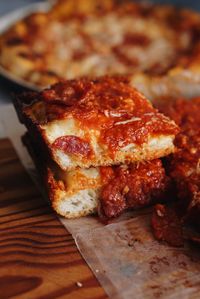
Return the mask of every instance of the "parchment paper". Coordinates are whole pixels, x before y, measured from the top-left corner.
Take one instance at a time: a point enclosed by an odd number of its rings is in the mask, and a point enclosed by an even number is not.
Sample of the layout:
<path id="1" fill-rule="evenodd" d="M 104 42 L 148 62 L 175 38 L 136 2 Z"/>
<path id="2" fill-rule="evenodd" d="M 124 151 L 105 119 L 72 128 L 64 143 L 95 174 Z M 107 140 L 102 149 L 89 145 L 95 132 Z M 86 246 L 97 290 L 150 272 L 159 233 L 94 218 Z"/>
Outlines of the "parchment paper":
<path id="1" fill-rule="evenodd" d="M 152 236 L 150 224 L 150 212 L 148 208 L 140 211 L 127 213 L 113 223 L 106 225 L 101 224 L 96 217 L 87 217 L 76 220 L 68 220 L 59 218 L 67 230 L 71 232 L 82 255 L 109 296 L 115 299 L 152 299 L 156 298 L 163 299 L 200 299 L 200 248 L 187 244 L 182 248 L 177 249 L 158 242 Z M 38 185 L 37 176 L 33 164 L 20 140 L 21 135 L 25 132 L 25 128 L 19 124 L 13 107 L 11 105 L 1 108 L 0 113 L 1 125 L 0 127 L 11 140 L 24 166 Z"/>

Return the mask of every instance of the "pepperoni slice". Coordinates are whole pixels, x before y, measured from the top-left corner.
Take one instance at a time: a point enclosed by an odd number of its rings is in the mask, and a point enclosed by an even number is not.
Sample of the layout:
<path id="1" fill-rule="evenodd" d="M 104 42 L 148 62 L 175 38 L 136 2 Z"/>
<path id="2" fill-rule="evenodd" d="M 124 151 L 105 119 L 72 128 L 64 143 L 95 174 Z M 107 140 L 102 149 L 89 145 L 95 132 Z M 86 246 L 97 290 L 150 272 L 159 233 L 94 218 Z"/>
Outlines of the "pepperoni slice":
<path id="1" fill-rule="evenodd" d="M 72 136 L 68 135 L 70 136 L 63 136 L 58 138 L 54 141 L 53 146 L 54 147 L 61 150 L 66 153 L 71 154 L 82 156 L 86 156 L 87 157 L 91 155 L 92 151 L 89 143 L 86 141 L 76 136 Z"/>

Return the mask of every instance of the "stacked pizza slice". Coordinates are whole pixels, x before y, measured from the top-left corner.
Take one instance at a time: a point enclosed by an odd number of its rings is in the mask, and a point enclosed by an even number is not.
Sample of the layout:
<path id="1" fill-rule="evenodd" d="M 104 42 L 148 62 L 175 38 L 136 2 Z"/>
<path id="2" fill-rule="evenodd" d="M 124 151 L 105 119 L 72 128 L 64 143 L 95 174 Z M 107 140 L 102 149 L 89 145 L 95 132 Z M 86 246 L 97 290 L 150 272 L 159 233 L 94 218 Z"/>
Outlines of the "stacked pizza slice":
<path id="1" fill-rule="evenodd" d="M 103 215 L 107 217 L 113 217 L 121 214 L 124 210 L 146 206 L 152 203 L 162 201 L 170 187 L 169 180 L 162 165 L 160 158 L 174 152 L 174 146 L 173 141 L 179 130 L 175 122 L 158 112 L 146 98 L 135 89 L 130 86 L 126 78 L 116 76 L 112 77 L 100 77 L 96 79 L 85 78 L 60 82 L 41 92 L 26 93 L 17 98 L 15 102 L 21 120 L 27 127 L 28 133 L 24 138 L 24 142 L 27 146 L 45 182 L 51 203 L 57 213 L 68 218 L 74 218 L 94 213 L 98 210 Z"/>

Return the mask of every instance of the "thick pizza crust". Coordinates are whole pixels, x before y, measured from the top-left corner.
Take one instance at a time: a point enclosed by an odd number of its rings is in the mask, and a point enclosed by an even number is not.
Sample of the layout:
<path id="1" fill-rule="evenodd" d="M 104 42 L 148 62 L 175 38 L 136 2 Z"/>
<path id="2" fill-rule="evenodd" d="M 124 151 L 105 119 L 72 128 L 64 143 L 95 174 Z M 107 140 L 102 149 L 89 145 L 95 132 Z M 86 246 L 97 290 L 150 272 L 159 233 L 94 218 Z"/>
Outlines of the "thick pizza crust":
<path id="1" fill-rule="evenodd" d="M 105 178 L 106 171 L 112 172 L 116 171 L 116 165 L 114 168 L 104 167 L 104 175 L 101 174 L 102 169 L 101 167 L 85 169 L 78 168 L 72 171 L 62 171 L 52 160 L 48 158 L 48 153 L 42 150 L 36 139 L 32 139 L 34 138 L 27 134 L 23 137 L 23 141 L 27 148 L 42 178 L 44 185 L 48 194 L 48 198 L 52 207 L 58 214 L 67 218 L 77 218 L 96 213 L 102 203 L 102 191 L 105 186 L 109 185 L 112 179 L 112 175 Z M 151 204 L 154 202 L 159 202 L 164 200 L 164 196 L 168 189 L 168 179 L 163 168 L 161 161 L 157 160 L 135 165 L 124 165 L 117 167 L 119 172 L 119 168 L 129 169 L 133 168 L 132 173 L 134 177 L 137 187 L 137 200 L 140 199 L 139 203 L 128 208 L 134 208 L 134 209 Z M 145 178 L 148 182 L 146 188 L 143 188 Z M 139 166 L 143 170 L 140 174 Z M 156 181 L 158 185 L 154 186 Z"/>
<path id="2" fill-rule="evenodd" d="M 97 79 L 87 79 L 71 80 L 58 83 L 40 93 L 35 95 L 36 101 L 32 105 L 26 106 L 23 110 L 24 122 L 29 129 L 50 153 L 54 161 L 64 170 L 71 170 L 77 167 L 86 168 L 90 167 L 114 165 L 156 159 L 168 155 L 174 151 L 173 141 L 179 129 L 174 122 L 158 112 L 144 96 L 122 79 L 118 77 L 102 77 Z"/>

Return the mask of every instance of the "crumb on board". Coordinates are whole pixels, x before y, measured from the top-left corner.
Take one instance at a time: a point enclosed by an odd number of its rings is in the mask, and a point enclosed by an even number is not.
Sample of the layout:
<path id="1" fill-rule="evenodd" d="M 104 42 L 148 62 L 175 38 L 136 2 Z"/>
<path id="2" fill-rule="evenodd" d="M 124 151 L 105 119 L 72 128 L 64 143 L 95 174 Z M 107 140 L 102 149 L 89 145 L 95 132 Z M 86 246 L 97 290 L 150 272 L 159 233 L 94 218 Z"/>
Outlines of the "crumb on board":
<path id="1" fill-rule="evenodd" d="M 81 282 L 77 281 L 76 284 L 79 288 L 83 287 L 83 284 Z"/>

